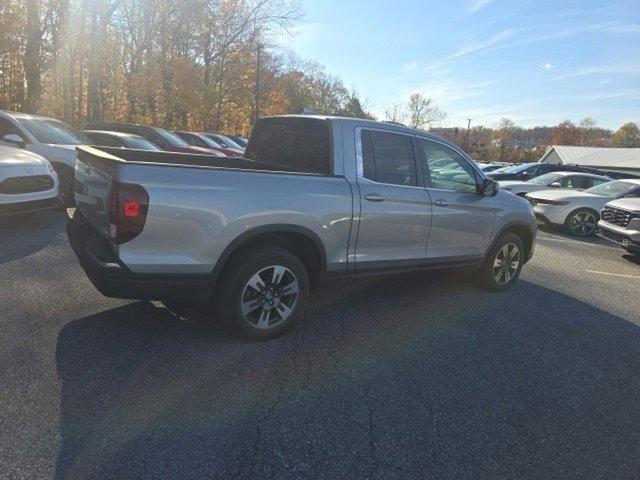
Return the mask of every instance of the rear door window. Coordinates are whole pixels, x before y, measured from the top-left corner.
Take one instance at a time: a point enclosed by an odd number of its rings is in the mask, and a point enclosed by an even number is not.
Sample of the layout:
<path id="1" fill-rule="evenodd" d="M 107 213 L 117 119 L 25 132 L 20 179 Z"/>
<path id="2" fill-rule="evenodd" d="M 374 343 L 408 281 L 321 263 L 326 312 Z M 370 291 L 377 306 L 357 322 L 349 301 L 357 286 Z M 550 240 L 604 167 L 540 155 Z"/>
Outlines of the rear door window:
<path id="1" fill-rule="evenodd" d="M 407 135 L 371 130 L 362 130 L 363 158 L 363 177 L 381 183 L 396 185 L 417 186 L 417 174 L 415 158 L 411 137 Z"/>

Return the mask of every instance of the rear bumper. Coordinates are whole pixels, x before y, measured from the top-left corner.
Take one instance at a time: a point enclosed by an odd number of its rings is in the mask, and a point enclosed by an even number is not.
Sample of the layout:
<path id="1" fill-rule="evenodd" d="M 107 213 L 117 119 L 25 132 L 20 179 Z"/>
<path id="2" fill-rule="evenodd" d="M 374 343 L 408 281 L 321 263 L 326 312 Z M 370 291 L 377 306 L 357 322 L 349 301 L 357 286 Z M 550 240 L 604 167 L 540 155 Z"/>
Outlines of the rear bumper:
<path id="1" fill-rule="evenodd" d="M 0 216 L 16 215 L 21 214 L 32 213 L 40 211 L 58 208 L 61 204 L 57 196 L 46 199 L 18 202 L 0 204 Z"/>
<path id="2" fill-rule="evenodd" d="M 115 255 L 109 243 L 91 226 L 77 209 L 75 215 L 67 220 L 67 234 L 71 246 L 87 276 L 92 283 L 103 295 L 114 298 L 148 300 L 186 299 L 198 302 L 207 302 L 213 286 L 209 275 L 142 274 L 131 272 Z"/>

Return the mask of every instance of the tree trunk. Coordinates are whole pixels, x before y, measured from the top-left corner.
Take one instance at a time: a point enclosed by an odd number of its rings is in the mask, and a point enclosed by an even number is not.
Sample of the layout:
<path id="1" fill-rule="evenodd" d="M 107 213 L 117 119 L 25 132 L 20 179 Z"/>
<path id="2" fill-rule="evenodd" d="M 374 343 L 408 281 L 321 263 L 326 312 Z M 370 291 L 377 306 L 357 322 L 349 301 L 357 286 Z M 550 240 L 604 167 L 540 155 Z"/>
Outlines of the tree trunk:
<path id="1" fill-rule="evenodd" d="M 27 86 L 27 94 L 24 108 L 27 113 L 37 113 L 40 105 L 41 89 L 41 70 L 40 55 L 42 43 L 42 32 L 40 22 L 39 8 L 37 0 L 26 0 L 27 23 L 26 26 L 26 43 L 24 61 L 24 69 Z"/>

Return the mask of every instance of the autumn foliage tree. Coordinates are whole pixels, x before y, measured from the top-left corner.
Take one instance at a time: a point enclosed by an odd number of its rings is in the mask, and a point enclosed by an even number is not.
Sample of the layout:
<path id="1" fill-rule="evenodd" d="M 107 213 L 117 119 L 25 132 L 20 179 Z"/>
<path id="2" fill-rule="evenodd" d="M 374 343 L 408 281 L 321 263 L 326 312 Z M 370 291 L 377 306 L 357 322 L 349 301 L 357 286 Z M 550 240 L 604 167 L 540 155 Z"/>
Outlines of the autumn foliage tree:
<path id="1" fill-rule="evenodd" d="M 628 122 L 615 132 L 612 139 L 613 145 L 617 147 L 636 148 L 640 148 L 640 129 L 637 123 L 632 122 Z"/>
<path id="2" fill-rule="evenodd" d="M 575 145 L 579 145 L 580 141 L 580 132 L 573 122 L 567 120 L 562 122 L 553 129 L 551 140 L 552 144 L 557 145 L 566 145 L 570 146 Z"/>
<path id="3" fill-rule="evenodd" d="M 320 66 L 300 61 L 272 40 L 298 21 L 301 15 L 298 0 L 0 0 L 0 108 L 39 113 L 59 118 L 79 127 L 102 121 L 120 121 L 146 123 L 172 128 L 206 129 L 245 134 L 249 132 L 257 110 L 262 115 L 300 113 L 306 106 L 327 114 L 370 117 L 363 99 Z"/>

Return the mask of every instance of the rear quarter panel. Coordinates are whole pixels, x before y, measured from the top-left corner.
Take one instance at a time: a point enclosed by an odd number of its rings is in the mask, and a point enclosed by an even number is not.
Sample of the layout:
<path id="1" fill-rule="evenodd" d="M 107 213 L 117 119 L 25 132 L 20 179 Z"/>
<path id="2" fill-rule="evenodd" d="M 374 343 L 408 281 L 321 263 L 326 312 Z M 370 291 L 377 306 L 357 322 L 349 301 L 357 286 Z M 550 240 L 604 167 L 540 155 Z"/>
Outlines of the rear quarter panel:
<path id="1" fill-rule="evenodd" d="M 292 225 L 306 228 L 317 234 L 325 248 L 328 267 L 346 268 L 347 250 L 351 227 L 352 209 L 352 197 L 350 185 L 344 177 L 305 175 L 217 169 L 135 164 L 126 164 L 120 168 L 118 178 L 120 182 L 140 184 L 148 191 L 150 204 L 145 226 L 141 234 L 131 241 L 118 247 L 120 259 L 133 271 L 139 273 L 171 273 L 182 274 L 211 272 L 224 249 L 238 237 L 260 226 L 278 224 Z"/>

